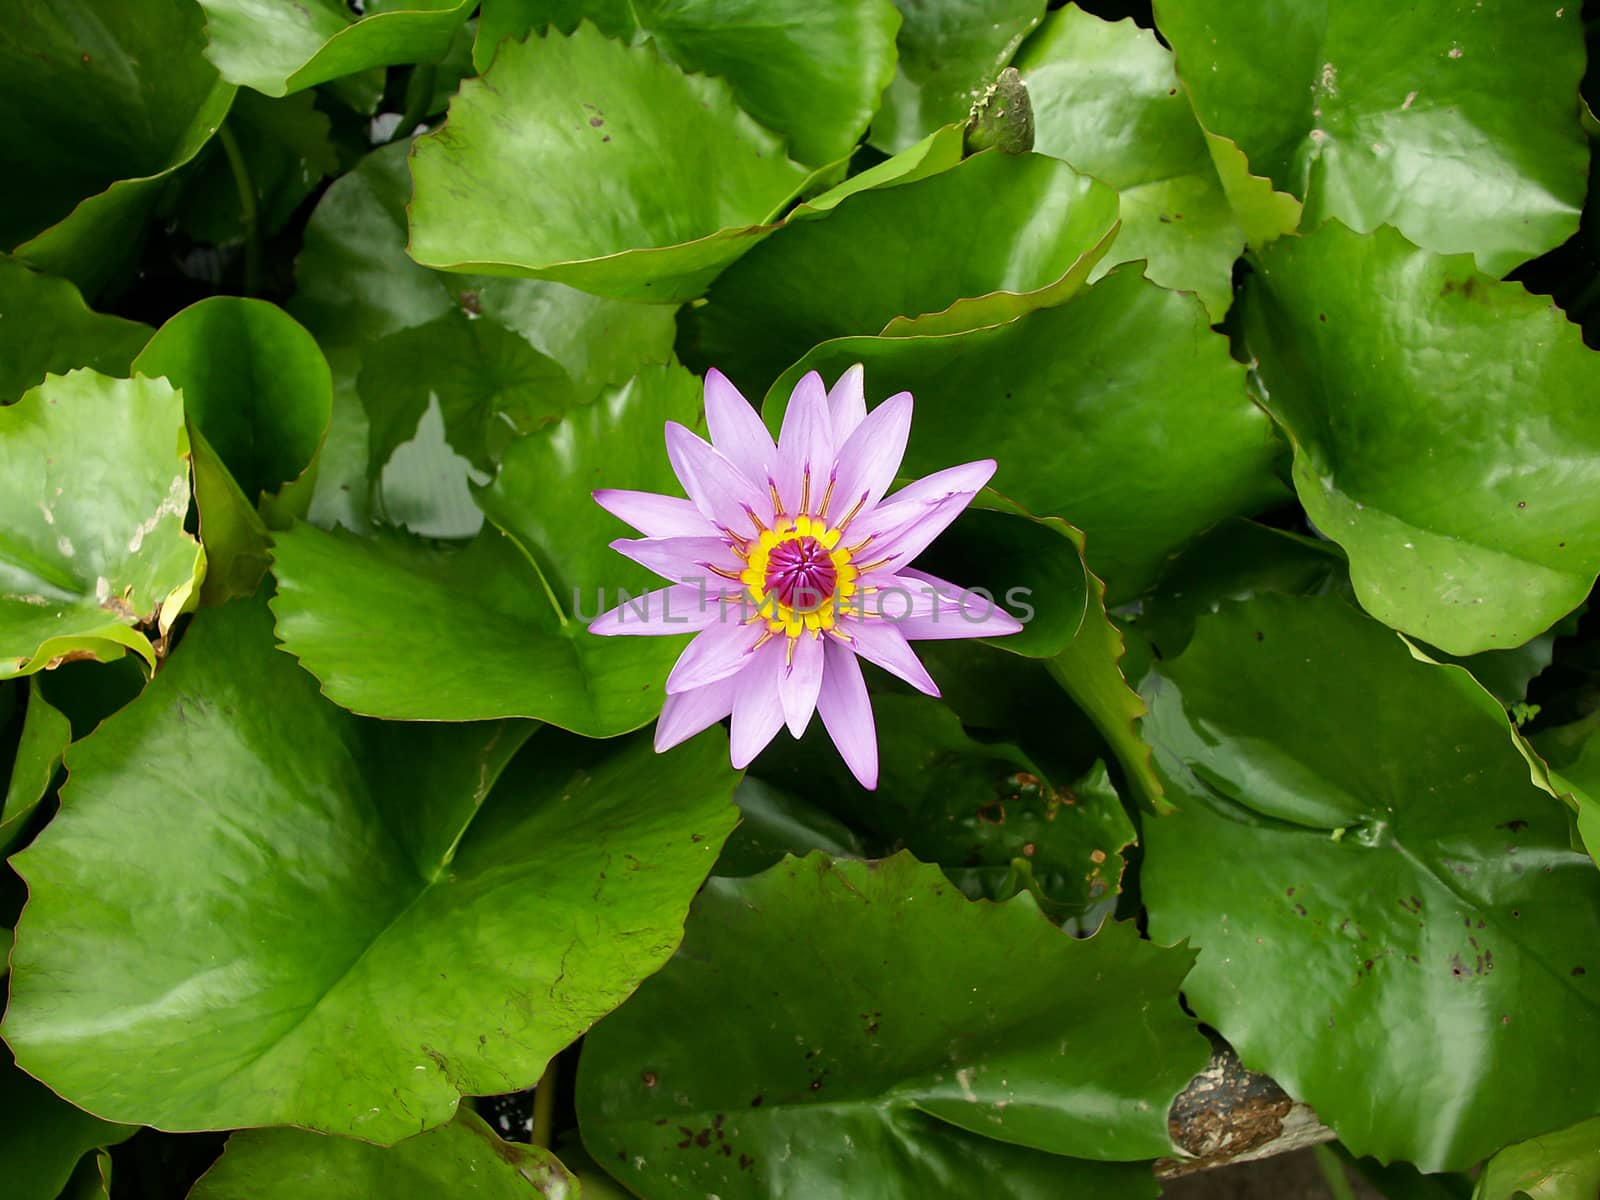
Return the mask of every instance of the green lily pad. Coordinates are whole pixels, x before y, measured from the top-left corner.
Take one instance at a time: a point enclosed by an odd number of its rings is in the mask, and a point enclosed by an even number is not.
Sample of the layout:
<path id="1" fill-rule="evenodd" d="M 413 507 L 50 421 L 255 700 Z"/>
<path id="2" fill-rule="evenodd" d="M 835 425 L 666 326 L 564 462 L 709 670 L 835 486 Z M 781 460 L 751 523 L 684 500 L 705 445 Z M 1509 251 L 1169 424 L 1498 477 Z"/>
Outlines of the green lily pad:
<path id="1" fill-rule="evenodd" d="M 1201 955 L 1183 990 L 1192 1009 L 1236 1047 L 1243 1060 L 1310 1104 L 1354 1154 L 1411 1161 L 1425 1171 L 1465 1168 L 1510 1141 L 1587 1116 L 1600 1104 L 1600 879 L 1588 857 L 1571 847 L 1564 808 L 1530 781 L 1528 763 L 1512 743 L 1503 711 L 1463 670 L 1420 662 L 1394 634 L 1337 598 L 1262 596 L 1201 619 L 1184 654 L 1160 665 L 1144 682 L 1151 713 L 1143 726 L 1179 814 L 1146 823 L 1141 885 L 1153 937 L 1191 939 Z M 1383 1054 L 1353 1053 L 1352 1047 L 1380 1044 Z"/>
<path id="2" fill-rule="evenodd" d="M 274 570 L 280 589 L 274 604 L 280 636 L 337 702 L 360 713 L 392 719 L 472 720 L 515 715 L 534 717 L 592 737 L 607 737 L 639 727 L 658 715 L 667 674 L 685 638 L 595 638 L 586 633 L 587 622 L 617 603 L 620 588 L 637 596 L 661 583 L 607 547 L 626 527 L 595 505 L 588 493 L 599 486 L 659 490 L 673 487 L 667 458 L 656 433 L 669 418 L 703 428 L 698 381 L 681 368 L 650 371 L 511 445 L 496 482 L 478 498 L 497 529 L 488 528 L 466 550 L 450 551 L 332 535 L 303 524 L 277 538 Z M 407 637 L 370 617 L 374 612 L 403 612 L 427 637 Z"/>
<path id="3" fill-rule="evenodd" d="M 674 303 L 700 295 L 712 278 L 765 235 L 764 225 L 800 190 L 808 171 L 785 156 L 782 142 L 740 110 L 727 83 L 709 76 L 685 75 L 650 45 L 626 48 L 584 23 L 568 38 L 552 32 L 502 46 L 488 77 L 463 84 L 443 128 L 418 140 L 412 157 L 411 254 L 422 265 L 443 269 L 547 278 L 620 299 Z M 507 221 L 507 212 L 538 212 L 538 221 Z"/>
<path id="4" fill-rule="evenodd" d="M 65 658 L 115 658 L 132 649 L 154 667 L 157 654 L 140 626 L 155 628 L 164 637 L 177 616 L 193 603 L 204 568 L 204 551 L 183 529 L 189 502 L 189 448 L 180 395 L 163 380 L 116 380 L 85 370 L 49 377 L 14 405 L 0 408 L 0 558 L 0 679 L 33 672 Z"/>
<path id="5" fill-rule="evenodd" d="M 60 374 L 84 365 L 106 375 L 127 376 L 131 362 L 153 331 L 146 325 L 89 310 L 75 286 L 67 280 L 39 274 L 14 259 L 0 256 L 0 405 L 11 403 L 27 390 L 41 383 L 47 374 Z"/>
<path id="6" fill-rule="evenodd" d="M 1166 1107 L 1206 1059 L 1207 1047 L 1175 1000 L 1190 955 L 1141 941 L 1131 925 L 1107 924 L 1093 939 L 1077 940 L 1051 925 L 1026 896 L 1001 905 L 968 901 L 937 870 L 904 854 L 879 862 L 836 861 L 817 853 L 744 880 L 713 879 L 696 902 L 680 954 L 588 1038 L 579 1067 L 578 1112 L 585 1145 L 598 1161 L 645 1197 L 767 1197 L 785 1179 L 806 1178 L 808 1197 L 862 1196 L 847 1180 L 869 1180 L 872 1197 L 917 1197 L 983 1188 L 989 1172 L 1022 1149 L 1119 1162 L 1169 1153 Z M 1072 1195 L 1077 1162 L 1050 1160 L 1061 1195 Z M 1034 1160 L 1017 1174 L 1033 1184 L 1042 1165 Z"/>
<path id="7" fill-rule="evenodd" d="M 372 11 L 359 18 L 342 0 L 198 0 L 205 12 L 207 44 L 205 54 L 227 80 L 276 97 L 373 68 L 406 63 L 433 63 L 443 56 L 456 30 L 475 8 L 471 0 L 388 0 L 370 5 Z"/>
<path id="8" fill-rule="evenodd" d="M 320 463 L 311 516 L 318 524 L 364 528 L 371 514 L 368 421 L 357 387 L 364 351 L 374 341 L 458 312 L 490 320 L 521 335 L 538 351 L 558 361 L 580 388 L 591 391 L 628 380 L 641 365 L 671 360 L 674 325 L 672 309 L 599 298 L 549 281 L 450 274 L 421 268 L 406 255 L 406 204 L 412 192 L 403 144 L 375 151 L 332 185 L 310 217 L 297 267 L 297 290 L 289 309 L 317 336 L 334 374 L 334 413 Z M 410 525 L 431 532 L 464 524 L 477 510 L 443 511 L 437 501 L 406 510 L 395 491 L 404 482 L 414 492 L 416 472 L 407 470 L 405 480 L 391 479 L 383 511 L 400 509 Z M 447 374 L 462 370 L 455 362 L 434 360 L 429 369 Z M 464 490 L 465 476 L 458 467 L 453 477 Z"/>
<path id="9" fill-rule="evenodd" d="M 1217 173 L 1208 142 L 1178 81 L 1171 52 L 1129 18 L 1112 24 L 1070 5 L 1051 14 L 1024 46 L 1015 63 L 1025 80 L 1034 114 L 1036 151 L 1064 160 L 1119 191 L 1122 229 L 1092 278 L 1123 262 L 1144 260 L 1146 276 L 1163 286 L 1198 294 L 1213 320 L 1221 320 L 1232 302 L 1232 267 L 1248 240 Z"/>
<path id="10" fill-rule="evenodd" d="M 1281 240 L 1261 253 L 1246 292 L 1244 332 L 1265 388 L 1264 403 L 1295 444 L 1294 485 L 1313 523 L 1348 552 L 1353 586 L 1362 605 L 1381 621 L 1456 655 L 1520 646 L 1580 604 L 1600 571 L 1600 520 L 1592 499 L 1600 485 L 1600 414 L 1592 402 L 1600 367 L 1580 335 L 1548 301 L 1479 274 L 1467 257 L 1442 257 L 1414 248 L 1391 229 L 1362 237 L 1332 222 L 1308 237 Z"/>
<path id="11" fill-rule="evenodd" d="M 1501 1150 L 1485 1167 L 1473 1196 L 1473 1200 L 1585 1200 L 1600 1193 L 1600 1118 L 1592 1118 L 1565 1129 L 1544 1134 Z"/>
<path id="12" fill-rule="evenodd" d="M 134 361 L 134 370 L 149 377 L 164 376 L 183 392 L 184 410 L 190 422 L 216 450 L 245 494 L 253 499 L 300 479 L 315 458 L 327 428 L 331 406 L 330 372 L 316 342 L 304 328 L 272 303 L 233 297 L 215 297 L 190 306 L 168 320 Z"/>
<path id="13" fill-rule="evenodd" d="M 903 18 L 897 40 L 898 70 L 885 94 L 870 134 L 870 144 L 889 153 L 902 150 L 948 122 L 965 120 L 975 99 L 1009 62 L 1027 35 L 1045 14 L 1045 0 L 1006 0 L 976 5 L 967 0 L 895 0 Z"/>
<path id="14" fill-rule="evenodd" d="M 561 1200 L 578 1195 L 574 1178 L 549 1150 L 503 1141 L 470 1109 L 463 1107 L 449 1123 L 387 1147 L 293 1129 L 246 1130 L 231 1135 L 221 1157 L 189 1194 L 188 1200 L 348 1200 L 352 1197 L 462 1197 L 477 1200 Z"/>
<path id="15" fill-rule="evenodd" d="M 0 1132 L 0 1161 L 5 1163 L 7 1200 L 55 1200 L 63 1191 L 80 1161 L 99 1147 L 119 1143 L 135 1133 L 134 1128 L 104 1122 L 68 1104 L 15 1066 L 9 1051 L 0 1044 Z"/>
<path id="16" fill-rule="evenodd" d="M 831 380 L 853 363 L 864 362 L 869 385 L 885 391 L 911 390 L 916 410 L 903 472 L 913 477 L 978 457 L 994 457 L 1000 465 L 993 486 L 1032 513 L 1067 520 L 1087 534 L 1086 559 L 1119 600 L 1133 597 L 1153 579 L 1165 557 L 1225 516 L 1254 511 L 1282 494 L 1271 468 L 1279 450 L 1268 420 L 1246 393 L 1244 369 L 1230 357 L 1226 339 L 1210 332 L 1204 308 L 1192 298 L 1158 288 L 1124 266 L 1062 306 L 1037 310 L 1005 325 L 946 336 L 844 337 L 817 346 L 778 380 L 767 394 L 766 419 L 775 421 L 800 374 L 815 369 Z M 1040 428 L 1070 433 L 1041 438 Z M 1136 338 L 1140 353 L 1127 351 Z"/>
<path id="17" fill-rule="evenodd" d="M 1587 150 L 1576 97 L 1585 62 L 1583 26 L 1578 4 L 1481 4 L 1468 0 L 1398 10 L 1380 0 L 1157 0 L 1157 24 L 1176 54 L 1179 74 L 1206 129 L 1236 141 L 1256 170 L 1306 202 L 1305 229 L 1331 216 L 1363 232 L 1392 224 L 1418 244 L 1440 253 L 1473 252 L 1481 269 L 1496 277 L 1560 244 L 1577 229 L 1586 186 Z"/>
<path id="18" fill-rule="evenodd" d="M 696 365 L 716 366 L 750 394 L 757 394 L 810 348 L 837 336 L 894 332 L 910 318 L 939 316 L 937 330 L 912 322 L 918 332 L 953 332 L 1002 322 L 1033 306 L 1065 299 L 1109 244 L 1117 222 L 1117 199 L 1111 189 L 1048 157 L 988 151 L 921 181 L 862 192 L 842 201 L 823 219 L 790 221 L 723 274 L 712 287 L 706 304 L 686 311 L 686 343 Z M 897 264 L 893 271 L 862 271 L 861 265 L 874 259 Z M 1010 311 L 991 311 L 1009 300 Z"/>
<path id="19" fill-rule="evenodd" d="M 544 732 L 506 767 L 533 727 L 525 723 L 397 725 L 362 721 L 319 698 L 316 682 L 275 649 L 266 607 L 242 600 L 201 614 L 142 696 L 71 749 L 61 812 L 32 847 L 12 859 L 32 897 L 18 930 L 4 1034 L 25 1069 L 97 1116 L 181 1131 L 288 1123 L 386 1145 L 449 1120 L 462 1096 L 528 1088 L 555 1054 L 631 993 L 676 947 L 687 906 L 734 820 L 726 745 L 715 733 L 661 757 L 640 741 L 602 748 Z M 115 844 L 122 870 L 104 871 L 104 845 Z"/>
<path id="20" fill-rule="evenodd" d="M 313 479 L 307 478 L 327 430 L 332 405 L 330 370 L 311 334 L 280 309 L 262 301 L 217 296 L 188 307 L 168 320 L 134 361 L 133 369 L 144 376 L 163 377 L 180 390 L 194 448 L 196 498 L 209 566 L 201 597 L 208 605 L 254 593 L 269 564 L 267 549 L 271 539 L 257 506 L 284 520 L 309 505 Z"/>
<path id="21" fill-rule="evenodd" d="M 24 830 L 24 822 L 47 795 L 68 744 L 73 739 L 70 720 L 45 697 L 38 685 L 38 676 L 29 678 L 28 698 L 10 768 L 9 781 L 0 806 L 0 858 L 6 855 Z"/>
<path id="22" fill-rule="evenodd" d="M 133 6 L 117 0 L 16 0 L 8 6 L 6 37 L 0 41 L 0 177 L 29 183 L 8 188 L 0 202 L 0 246 L 39 267 L 71 279 L 91 296 L 130 262 L 140 243 L 142 228 L 170 174 L 193 158 L 221 125 L 235 94 L 202 57 L 201 12 L 186 0 L 153 0 Z"/>
<path id="23" fill-rule="evenodd" d="M 889 0 L 630 0 L 488 0 L 472 55 L 479 72 L 486 72 L 502 42 L 551 26 L 568 35 L 587 17 L 607 37 L 634 44 L 648 39 L 686 72 L 701 72 L 726 79 L 741 107 L 763 125 L 787 139 L 794 159 L 818 167 L 846 157 L 863 134 L 896 67 L 895 36 L 901 17 Z"/>
<path id="24" fill-rule="evenodd" d="M 964 126 L 962 122 L 954 122 L 943 126 L 911 146 L 847 178 L 797 206 L 784 220 L 791 223 L 816 218 L 826 213 L 850 196 L 872 189 L 880 189 L 917 181 L 956 167 L 964 160 Z"/>

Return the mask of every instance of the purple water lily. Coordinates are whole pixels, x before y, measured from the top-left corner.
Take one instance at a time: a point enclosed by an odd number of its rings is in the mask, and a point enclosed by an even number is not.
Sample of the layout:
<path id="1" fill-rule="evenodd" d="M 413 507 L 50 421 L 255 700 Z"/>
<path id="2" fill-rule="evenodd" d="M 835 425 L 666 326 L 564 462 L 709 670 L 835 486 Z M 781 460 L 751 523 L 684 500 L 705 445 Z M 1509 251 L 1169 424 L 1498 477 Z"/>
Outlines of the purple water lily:
<path id="1" fill-rule="evenodd" d="M 710 444 L 674 421 L 665 426 L 669 460 L 689 499 L 620 489 L 594 492 L 597 503 L 645 536 L 611 542 L 613 548 L 668 580 L 670 585 L 601 614 L 588 628 L 600 635 L 667 635 L 698 631 L 670 672 L 654 747 L 662 752 L 731 714 L 731 762 L 743 769 L 785 725 L 799 738 L 816 711 L 854 776 L 868 789 L 877 786 L 878 758 L 873 717 L 858 655 L 935 697 L 940 691 L 908 644 L 912 640 L 999 636 L 1022 626 L 991 601 L 908 566 L 962 512 L 996 470 L 991 459 L 948 468 L 886 496 L 903 457 L 912 420 L 913 396 L 902 391 L 867 412 L 861 365 L 855 365 L 828 391 L 818 373 L 808 373 L 795 386 L 776 444 L 745 397 L 716 369 L 704 379 Z"/>

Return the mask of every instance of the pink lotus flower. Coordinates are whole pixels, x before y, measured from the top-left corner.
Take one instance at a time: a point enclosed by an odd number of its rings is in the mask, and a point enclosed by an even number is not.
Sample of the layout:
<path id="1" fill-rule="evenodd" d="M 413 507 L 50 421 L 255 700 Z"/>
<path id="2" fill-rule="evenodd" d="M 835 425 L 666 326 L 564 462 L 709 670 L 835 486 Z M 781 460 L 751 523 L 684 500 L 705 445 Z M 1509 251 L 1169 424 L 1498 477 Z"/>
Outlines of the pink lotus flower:
<path id="1" fill-rule="evenodd" d="M 816 710 L 854 776 L 868 789 L 877 786 L 878 758 L 873 717 L 858 655 L 932 696 L 940 694 L 908 641 L 1006 635 L 1022 626 L 992 602 L 908 566 L 962 512 L 996 470 L 991 459 L 948 468 L 885 497 L 904 455 L 912 417 L 912 396 L 901 392 L 867 412 L 860 364 L 847 370 L 830 392 L 814 371 L 796 383 L 776 445 L 755 411 L 725 376 L 712 369 L 704 382 L 711 445 L 674 421 L 665 426 L 669 460 L 689 499 L 620 489 L 594 492 L 595 501 L 645 536 L 612 542 L 610 546 L 669 581 L 670 586 L 626 602 L 598 617 L 588 628 L 599 635 L 667 635 L 698 631 L 670 672 L 654 747 L 662 752 L 731 714 L 731 758 L 736 769 L 748 765 L 785 724 L 799 738 Z"/>

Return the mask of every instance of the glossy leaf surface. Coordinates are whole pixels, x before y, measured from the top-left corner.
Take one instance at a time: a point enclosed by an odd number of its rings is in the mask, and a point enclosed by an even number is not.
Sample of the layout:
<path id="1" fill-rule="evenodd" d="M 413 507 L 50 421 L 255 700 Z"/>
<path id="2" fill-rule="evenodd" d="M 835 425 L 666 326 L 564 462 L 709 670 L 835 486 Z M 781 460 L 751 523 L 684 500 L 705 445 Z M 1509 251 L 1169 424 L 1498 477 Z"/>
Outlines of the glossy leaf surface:
<path id="1" fill-rule="evenodd" d="M 0 527 L 0 678 L 35 672 L 64 657 L 116 658 L 131 649 L 154 666 L 155 653 L 141 625 L 163 634 L 194 597 L 204 568 L 203 551 L 183 529 L 190 498 L 188 447 L 180 396 L 165 380 L 116 380 L 85 370 L 49 378 L 14 405 L 0 408 L 0 501 L 6 516 Z"/>
<path id="2" fill-rule="evenodd" d="M 676 948 L 685 908 L 734 821 L 725 746 L 712 734 L 662 759 L 638 742 L 600 750 L 544 732 L 500 775 L 532 728 L 527 723 L 411 726 L 365 723 L 319 698 L 315 681 L 275 648 L 265 606 L 244 600 L 203 614 L 144 695 L 72 749 L 62 814 L 15 863 L 32 896 L 18 933 L 4 1034 L 24 1067 L 98 1116 L 183 1130 L 290 1123 L 387 1144 L 449 1120 L 462 1095 L 528 1088 L 552 1056 L 627 995 Z M 126 870 L 108 876 L 97 864 L 105 838 L 117 845 Z"/>
<path id="3" fill-rule="evenodd" d="M 1261 253 L 1246 296 L 1245 339 L 1258 364 L 1267 406 L 1295 446 L 1294 483 L 1312 523 L 1347 550 L 1355 592 L 1369 612 L 1394 627 L 1457 655 L 1520 646 L 1583 601 L 1600 569 L 1600 520 L 1591 499 L 1600 483 L 1600 413 L 1592 403 L 1600 369 L 1580 335 L 1548 302 L 1479 274 L 1465 257 L 1442 257 L 1414 248 L 1390 229 L 1363 238 L 1332 222 L 1308 237 L 1283 240 Z"/>
<path id="4" fill-rule="evenodd" d="M 1205 129 L 1238 142 L 1254 170 L 1306 201 L 1305 229 L 1332 217 L 1365 232 L 1389 223 L 1420 245 L 1441 253 L 1473 252 L 1483 270 L 1497 276 L 1563 242 L 1575 229 L 1585 187 L 1586 151 L 1575 96 L 1585 62 L 1579 6 L 1558 4 L 1485 4 L 1462 0 L 1399 9 L 1373 0 L 1158 0 L 1157 24 L 1176 53 L 1177 67 Z"/>
<path id="5" fill-rule="evenodd" d="M 1178 814 L 1147 823 L 1142 887 L 1154 937 L 1191 939 L 1201 956 L 1184 989 L 1191 1007 L 1235 1046 L 1243 1059 L 1313 1106 L 1353 1153 L 1414 1162 L 1424 1170 L 1463 1169 L 1505 1143 L 1581 1117 L 1595 1109 L 1600 1019 L 1600 880 L 1587 856 L 1571 847 L 1563 806 L 1532 783 L 1498 705 L 1459 669 L 1419 662 L 1399 638 L 1340 599 L 1265 596 L 1200 619 L 1188 648 L 1145 680 L 1151 712 L 1144 728 Z M 1382 1055 L 1352 1052 L 1367 1043 L 1385 1046 Z"/>
<path id="6" fill-rule="evenodd" d="M 831 860 L 817 853 L 746 880 L 713 879 L 696 903 L 681 954 L 589 1038 L 580 1066 L 579 1115 L 587 1148 L 632 1187 L 649 1197 L 766 1197 L 803 1172 L 811 1196 L 856 1195 L 848 1180 L 871 1179 L 872 1196 L 921 1196 L 933 1188 L 977 1186 L 996 1168 L 1015 1173 L 1028 1196 L 1048 1161 L 1060 1193 L 1073 1194 L 1079 1162 L 1036 1158 L 1026 1150 L 1117 1161 L 1167 1152 L 1166 1105 L 1205 1060 L 1205 1044 L 1170 997 L 1187 966 L 1187 953 L 1142 943 L 1129 926 L 1109 925 L 1084 942 L 1053 927 L 1027 898 L 1000 905 L 969 902 L 936 870 L 904 854 L 873 863 Z M 1100 1195 L 1113 1179 L 1137 1195 L 1135 1173 L 1107 1178 L 1098 1164 L 1080 1181 L 1087 1195 Z M 713 1025 L 702 1018 L 712 1004 L 725 1018 Z M 1123 1001 L 1109 1006 L 1096 998 L 1115 989 Z M 1058 1020 L 1064 1005 L 1076 1014 L 1070 1026 Z"/>
<path id="7" fill-rule="evenodd" d="M 423 266 L 545 278 L 617 298 L 673 303 L 699 295 L 715 274 L 755 244 L 765 223 L 798 191 L 808 172 L 786 157 L 782 142 L 739 109 L 727 84 L 710 76 L 686 75 L 649 46 L 623 47 L 584 23 L 568 38 L 552 32 L 502 47 L 485 81 L 468 81 L 454 100 L 445 128 L 419 141 L 411 162 L 416 188 L 411 210 L 411 254 Z M 506 221 L 506 212 L 540 212 L 540 221 Z"/>

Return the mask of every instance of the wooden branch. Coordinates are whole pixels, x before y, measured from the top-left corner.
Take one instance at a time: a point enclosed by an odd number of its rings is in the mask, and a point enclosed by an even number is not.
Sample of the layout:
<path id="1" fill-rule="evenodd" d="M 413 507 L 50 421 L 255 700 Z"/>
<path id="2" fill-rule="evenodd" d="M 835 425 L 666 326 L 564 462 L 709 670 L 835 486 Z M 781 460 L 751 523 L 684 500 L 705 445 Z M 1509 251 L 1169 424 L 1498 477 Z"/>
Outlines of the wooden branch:
<path id="1" fill-rule="evenodd" d="M 1214 1037 L 1213 1057 L 1208 1065 L 1175 1100 L 1169 1112 L 1169 1132 L 1175 1144 L 1186 1152 L 1187 1157 L 1158 1159 L 1154 1171 L 1159 1178 L 1168 1179 L 1219 1166 L 1265 1158 L 1334 1140 L 1335 1134 L 1323 1125 L 1311 1107 L 1294 1101 L 1269 1077 L 1245 1069 L 1229 1045 Z"/>

